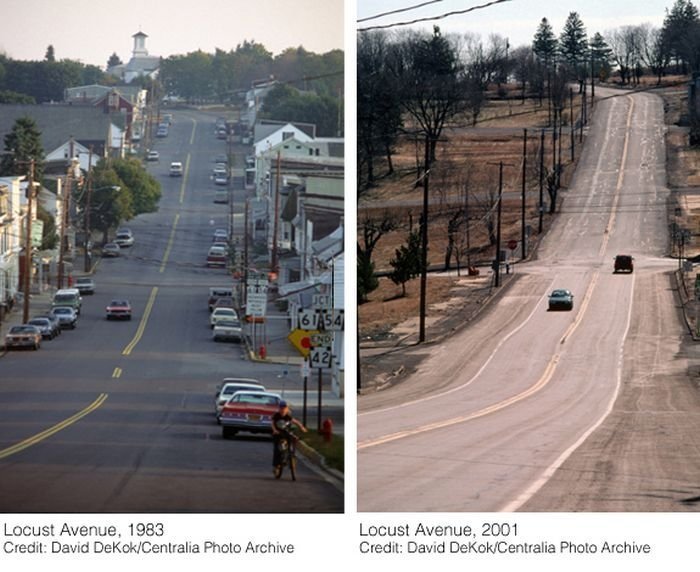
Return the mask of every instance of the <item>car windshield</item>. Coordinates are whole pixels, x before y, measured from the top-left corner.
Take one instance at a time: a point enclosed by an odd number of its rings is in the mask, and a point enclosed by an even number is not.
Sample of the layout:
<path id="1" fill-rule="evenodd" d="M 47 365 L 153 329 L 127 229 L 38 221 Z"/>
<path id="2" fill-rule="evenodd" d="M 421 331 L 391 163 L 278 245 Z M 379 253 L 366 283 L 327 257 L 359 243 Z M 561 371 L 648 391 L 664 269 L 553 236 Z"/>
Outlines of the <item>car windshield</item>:
<path id="1" fill-rule="evenodd" d="M 223 320 L 218 322 L 217 326 L 220 327 L 229 327 L 231 328 L 240 327 L 240 322 L 231 320 Z"/>
<path id="2" fill-rule="evenodd" d="M 236 315 L 234 310 L 229 308 L 217 308 L 214 313 L 218 316 L 234 316 Z"/>
<path id="3" fill-rule="evenodd" d="M 113 300 L 110 305 L 113 306 L 125 307 L 128 306 L 128 302 L 120 300 Z"/>
<path id="4" fill-rule="evenodd" d="M 91 284 L 92 282 L 92 280 L 88 278 L 78 278 L 77 280 L 77 284 Z"/>
<path id="5" fill-rule="evenodd" d="M 54 311 L 55 314 L 72 314 L 72 310 L 69 308 L 55 308 Z"/>
<path id="6" fill-rule="evenodd" d="M 552 296 L 555 297 L 565 297 L 569 295 L 569 293 L 565 290 L 556 290 L 552 292 Z"/>
<path id="7" fill-rule="evenodd" d="M 15 326 L 11 328 L 10 333 L 14 334 L 17 333 L 35 333 L 36 330 L 34 326 L 28 326 L 25 325 L 21 326 Z"/>

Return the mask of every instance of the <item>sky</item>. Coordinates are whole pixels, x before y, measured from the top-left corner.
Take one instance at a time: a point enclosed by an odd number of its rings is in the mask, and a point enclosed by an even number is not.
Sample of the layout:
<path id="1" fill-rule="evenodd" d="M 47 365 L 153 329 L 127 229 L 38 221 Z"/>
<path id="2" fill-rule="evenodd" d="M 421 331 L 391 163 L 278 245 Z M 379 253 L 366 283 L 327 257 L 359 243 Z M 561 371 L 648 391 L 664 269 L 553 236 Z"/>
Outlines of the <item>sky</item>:
<path id="1" fill-rule="evenodd" d="M 655 26 L 660 27 L 664 19 L 666 8 L 670 9 L 675 0 L 510 0 L 483 9 L 434 21 L 415 25 L 421 29 L 432 30 L 433 25 L 439 25 L 443 34 L 471 32 L 478 34 L 485 40 L 491 34 L 498 34 L 509 39 L 510 45 L 514 47 L 531 43 L 538 26 L 543 17 L 547 18 L 558 36 L 570 12 L 577 12 L 585 25 L 589 36 L 622 26 L 648 22 Z M 440 0 L 425 7 L 367 22 L 360 23 L 359 27 L 405 21 L 457 11 L 480 5 L 487 4 L 490 0 Z M 427 0 L 357 0 L 358 19 L 397 9 L 424 3 Z M 405 29 L 405 25 L 394 29 Z"/>
<path id="2" fill-rule="evenodd" d="M 344 32 L 343 0 L 59 0 L 0 0 L 0 20 L 2 27 L 0 38 L 0 52 L 18 60 L 43 60 L 49 44 L 54 46 L 56 59 L 72 59 L 104 68 L 111 54 L 115 52 L 125 63 L 130 59 L 133 48 L 133 34 L 141 31 L 148 35 L 145 45 L 150 55 L 166 57 L 175 54 L 184 54 L 199 49 L 211 53 L 217 48 L 227 51 L 246 40 L 253 40 L 264 45 L 268 51 L 277 54 L 287 48 L 302 46 L 309 51 L 319 53 L 343 48 Z"/>

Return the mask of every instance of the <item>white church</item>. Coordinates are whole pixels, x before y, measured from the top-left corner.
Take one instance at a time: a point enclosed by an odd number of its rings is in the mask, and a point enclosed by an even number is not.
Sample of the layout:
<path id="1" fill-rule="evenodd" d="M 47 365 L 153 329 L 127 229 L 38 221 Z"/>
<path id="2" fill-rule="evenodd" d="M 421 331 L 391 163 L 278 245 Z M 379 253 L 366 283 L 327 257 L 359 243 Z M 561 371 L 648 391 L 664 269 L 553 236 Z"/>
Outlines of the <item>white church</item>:
<path id="1" fill-rule="evenodd" d="M 125 83 L 129 83 L 136 77 L 143 76 L 155 78 L 158 73 L 160 62 L 160 56 L 150 56 L 145 46 L 145 41 L 148 36 L 144 33 L 140 31 L 132 36 L 134 39 L 134 45 L 131 59 L 128 63 L 110 67 L 106 72 L 117 77 Z"/>

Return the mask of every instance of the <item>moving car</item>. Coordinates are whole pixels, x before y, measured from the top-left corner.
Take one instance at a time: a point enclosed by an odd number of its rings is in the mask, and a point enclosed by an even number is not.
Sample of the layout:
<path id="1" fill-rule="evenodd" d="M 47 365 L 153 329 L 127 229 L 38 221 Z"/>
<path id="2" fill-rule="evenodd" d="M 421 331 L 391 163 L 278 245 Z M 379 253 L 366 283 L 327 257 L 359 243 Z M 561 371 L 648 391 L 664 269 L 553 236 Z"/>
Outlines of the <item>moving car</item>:
<path id="1" fill-rule="evenodd" d="M 76 279 L 75 285 L 80 294 L 90 295 L 94 294 L 95 288 L 95 284 L 92 278 L 88 277 L 80 277 Z"/>
<path id="2" fill-rule="evenodd" d="M 32 319 L 27 323 L 38 328 L 41 334 L 42 339 L 47 339 L 52 340 L 55 336 L 54 329 L 51 321 L 47 318 L 37 317 Z"/>
<path id="3" fill-rule="evenodd" d="M 158 128 L 156 133 L 156 137 L 161 138 L 167 137 L 168 135 L 168 126 L 163 124 L 160 124 Z"/>
<path id="4" fill-rule="evenodd" d="M 210 317 L 210 326 L 213 330 L 219 321 L 232 320 L 238 320 L 238 316 L 236 311 L 232 308 L 223 307 L 221 308 L 214 308 Z"/>
<path id="5" fill-rule="evenodd" d="M 569 290 L 563 289 L 556 289 L 550 294 L 548 308 L 550 310 L 573 310 L 573 294 Z"/>
<path id="6" fill-rule="evenodd" d="M 128 300 L 121 299 L 111 300 L 111 302 L 106 308 L 106 320 L 115 319 L 122 319 L 131 320 L 132 312 L 130 304 Z"/>
<path id="7" fill-rule="evenodd" d="M 119 245 L 113 242 L 103 244 L 102 251 L 102 257 L 120 257 L 120 249 Z"/>
<path id="8" fill-rule="evenodd" d="M 228 319 L 218 320 L 213 329 L 212 339 L 215 341 L 235 341 L 240 342 L 242 338 L 242 328 L 239 320 Z"/>
<path id="9" fill-rule="evenodd" d="M 213 202 L 217 204 L 228 204 L 229 200 L 229 193 L 227 189 L 217 189 L 215 192 L 214 200 Z"/>
<path id="10" fill-rule="evenodd" d="M 147 154 L 146 160 L 150 162 L 155 161 L 159 161 L 159 152 L 155 150 L 149 150 Z"/>
<path id="11" fill-rule="evenodd" d="M 221 228 L 217 228 L 214 232 L 213 237 L 213 241 L 214 243 L 219 242 L 228 242 L 228 231 L 225 229 Z"/>
<path id="12" fill-rule="evenodd" d="M 127 247 L 131 247 L 134 243 L 134 239 L 133 235 L 130 230 L 126 229 L 117 231 L 116 238 L 115 236 L 114 243 L 117 244 L 120 248 Z"/>
<path id="13" fill-rule="evenodd" d="M 41 345 L 42 336 L 40 331 L 36 326 L 27 324 L 13 326 L 11 327 L 5 338 L 5 350 L 22 347 L 30 347 L 34 350 L 38 350 Z"/>
<path id="14" fill-rule="evenodd" d="M 58 318 L 61 328 L 66 329 L 66 328 L 75 329 L 77 322 L 77 318 L 78 316 L 75 310 L 69 306 L 58 306 L 51 309 L 50 313 L 57 318 Z"/>
<path id="15" fill-rule="evenodd" d="M 627 272 L 632 273 L 634 268 L 633 261 L 633 257 L 630 255 L 617 254 L 614 260 L 614 273 L 623 272 Z"/>
<path id="16" fill-rule="evenodd" d="M 215 413 L 218 419 L 220 413 L 223 407 L 237 391 L 254 391 L 256 392 L 266 391 L 266 388 L 258 380 L 250 378 L 225 378 L 222 384 L 217 391 L 215 397 Z"/>
<path id="17" fill-rule="evenodd" d="M 235 393 L 227 403 L 223 406 L 219 418 L 222 429 L 222 435 L 224 439 L 235 436 L 236 432 L 243 431 L 257 433 L 272 433 L 271 420 L 274 413 L 278 411 L 281 398 L 278 394 L 259 391 L 240 391 Z"/>
<path id="18" fill-rule="evenodd" d="M 182 176 L 183 174 L 183 168 L 182 163 L 178 161 L 171 162 L 168 174 L 172 177 L 177 176 Z"/>
<path id="19" fill-rule="evenodd" d="M 206 261 L 207 267 L 225 267 L 227 263 L 227 254 L 226 249 L 222 246 L 212 246 L 209 250 Z"/>
<path id="20" fill-rule="evenodd" d="M 233 289 L 230 287 L 224 287 L 211 287 L 209 290 L 208 306 L 209 312 L 212 312 L 216 303 L 218 299 L 223 298 L 233 298 Z"/>

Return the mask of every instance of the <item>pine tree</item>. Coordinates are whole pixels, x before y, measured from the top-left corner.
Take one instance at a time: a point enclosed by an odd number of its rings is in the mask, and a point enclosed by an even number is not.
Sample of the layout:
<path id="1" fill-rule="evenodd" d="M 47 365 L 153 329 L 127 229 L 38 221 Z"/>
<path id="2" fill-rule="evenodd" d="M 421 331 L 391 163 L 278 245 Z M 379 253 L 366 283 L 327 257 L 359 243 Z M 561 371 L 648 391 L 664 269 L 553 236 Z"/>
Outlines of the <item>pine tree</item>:
<path id="1" fill-rule="evenodd" d="M 589 41 L 589 47 L 590 53 L 593 63 L 593 72 L 594 76 L 600 77 L 602 72 L 607 76 L 609 74 L 612 51 L 601 34 L 597 32 L 593 36 Z"/>
<path id="2" fill-rule="evenodd" d="M 410 233 L 406 244 L 402 245 L 395 252 L 395 257 L 389 262 L 393 269 L 389 277 L 394 283 L 402 286 L 402 296 L 406 295 L 405 283 L 421 274 L 422 267 L 421 244 L 421 235 L 420 230 L 416 229 Z"/>
<path id="3" fill-rule="evenodd" d="M 546 18 L 542 18 L 533 41 L 533 51 L 539 60 L 547 67 L 553 62 L 556 56 L 558 47 L 558 43 L 551 26 Z"/>
<path id="4" fill-rule="evenodd" d="M 586 60 L 588 45 L 585 27 L 577 12 L 570 12 L 562 32 L 559 39 L 559 53 L 562 61 L 566 63 L 573 69 L 574 69 Z"/>
<path id="5" fill-rule="evenodd" d="M 676 62 L 682 66 L 682 73 L 687 73 L 687 65 L 693 54 L 688 54 L 688 45 L 692 42 L 700 24 L 700 13 L 691 0 L 676 0 L 671 10 L 667 10 L 662 29 L 662 37 L 669 54 Z"/>
<path id="6" fill-rule="evenodd" d="M 34 159 L 34 181 L 40 181 L 43 174 L 44 153 L 41 141 L 41 133 L 33 120 L 29 116 L 17 119 L 12 129 L 5 137 L 5 153 L 0 161 L 0 175 L 13 176 L 29 174 L 29 160 Z"/>
<path id="7" fill-rule="evenodd" d="M 54 47 L 53 45 L 49 45 L 46 52 L 45 56 L 45 60 L 48 62 L 55 62 L 55 56 Z"/>

